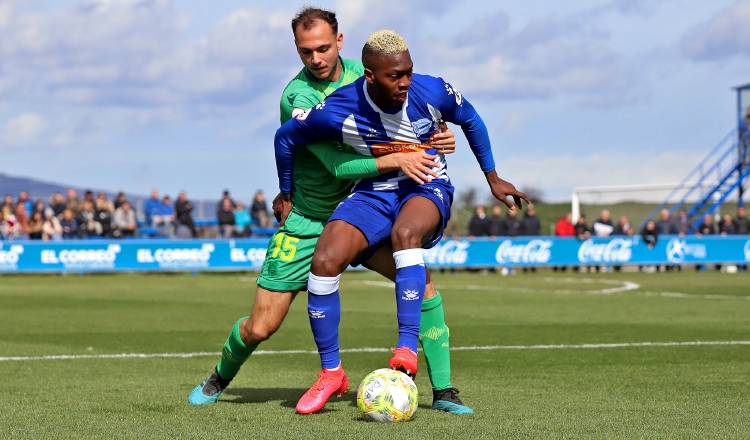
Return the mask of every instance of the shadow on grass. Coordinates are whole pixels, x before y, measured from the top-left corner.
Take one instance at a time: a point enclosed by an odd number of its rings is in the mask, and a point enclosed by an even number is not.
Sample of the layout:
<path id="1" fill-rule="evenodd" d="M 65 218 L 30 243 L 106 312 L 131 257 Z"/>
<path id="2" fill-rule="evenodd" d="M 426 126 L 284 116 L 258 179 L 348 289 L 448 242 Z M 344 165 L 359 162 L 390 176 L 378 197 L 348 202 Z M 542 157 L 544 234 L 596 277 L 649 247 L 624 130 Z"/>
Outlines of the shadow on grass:
<path id="1" fill-rule="evenodd" d="M 280 401 L 280 405 L 287 408 L 295 408 L 298 401 L 307 390 L 299 388 L 230 388 L 224 391 L 224 396 L 236 396 L 231 400 L 220 400 L 227 403 L 240 404 L 265 403 L 276 401 Z M 352 406 L 356 407 L 356 392 L 351 391 L 339 397 L 332 396 L 329 402 L 333 403 L 338 402 L 349 402 Z M 327 412 L 325 407 L 320 413 Z"/>

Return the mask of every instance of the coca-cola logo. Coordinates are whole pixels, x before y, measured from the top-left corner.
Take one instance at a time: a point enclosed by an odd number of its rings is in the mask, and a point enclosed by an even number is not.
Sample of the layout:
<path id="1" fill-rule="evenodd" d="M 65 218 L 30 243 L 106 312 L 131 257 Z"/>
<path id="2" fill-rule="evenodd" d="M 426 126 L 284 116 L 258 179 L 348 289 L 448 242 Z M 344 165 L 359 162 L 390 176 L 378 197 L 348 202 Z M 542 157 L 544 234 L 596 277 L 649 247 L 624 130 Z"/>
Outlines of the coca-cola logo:
<path id="1" fill-rule="evenodd" d="M 586 263 L 590 262 L 597 263 L 624 263 L 629 261 L 632 256 L 632 247 L 634 243 L 634 239 L 622 239 L 616 238 L 608 242 L 598 243 L 591 239 L 584 241 L 579 248 L 578 253 L 578 261 Z"/>
<path id="2" fill-rule="evenodd" d="M 533 239 L 527 243 L 515 244 L 510 240 L 504 240 L 499 246 L 494 257 L 498 263 L 548 263 L 551 257 L 551 248 L 553 244 L 552 240 Z"/>
<path id="3" fill-rule="evenodd" d="M 467 241 L 445 240 L 431 249 L 427 249 L 423 250 L 423 256 L 425 263 L 443 265 L 466 264 L 468 257 L 468 249 L 471 244 Z"/>

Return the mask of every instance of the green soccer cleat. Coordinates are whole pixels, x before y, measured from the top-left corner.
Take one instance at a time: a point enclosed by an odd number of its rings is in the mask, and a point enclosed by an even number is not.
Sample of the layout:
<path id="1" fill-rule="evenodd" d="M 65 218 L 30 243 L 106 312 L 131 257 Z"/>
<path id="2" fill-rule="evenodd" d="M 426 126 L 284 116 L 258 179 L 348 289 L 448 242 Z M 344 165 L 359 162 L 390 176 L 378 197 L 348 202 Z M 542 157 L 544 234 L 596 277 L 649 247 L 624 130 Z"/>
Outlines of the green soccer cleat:
<path id="1" fill-rule="evenodd" d="M 230 382 L 229 380 L 225 380 L 220 377 L 217 371 L 214 371 L 207 379 L 193 389 L 189 396 L 189 402 L 193 405 L 201 405 L 205 404 L 216 403 L 219 397 Z"/>
<path id="2" fill-rule="evenodd" d="M 453 414 L 473 414 L 474 411 L 463 403 L 457 396 L 460 390 L 453 388 L 450 388 L 442 390 L 437 390 L 433 392 L 433 396 L 434 396 L 432 409 L 447 412 Z"/>

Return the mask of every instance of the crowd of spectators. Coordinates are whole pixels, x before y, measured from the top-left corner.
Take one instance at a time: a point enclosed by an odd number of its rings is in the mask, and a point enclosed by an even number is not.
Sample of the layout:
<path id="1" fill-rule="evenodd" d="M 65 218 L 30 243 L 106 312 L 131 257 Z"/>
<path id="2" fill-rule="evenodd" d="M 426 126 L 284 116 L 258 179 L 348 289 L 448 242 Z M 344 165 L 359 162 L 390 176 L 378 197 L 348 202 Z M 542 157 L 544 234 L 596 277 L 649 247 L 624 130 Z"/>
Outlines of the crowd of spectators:
<path id="1" fill-rule="evenodd" d="M 468 230 L 469 239 L 476 237 L 487 236 L 494 238 L 500 236 L 510 236 L 508 237 L 539 235 L 541 234 L 541 223 L 536 215 L 536 211 L 533 205 L 529 205 L 525 211 L 523 217 L 519 217 L 517 209 L 507 209 L 507 214 L 503 217 L 503 209 L 501 205 L 494 205 L 492 208 L 492 215 L 488 217 L 483 206 L 476 206 L 474 214 L 469 221 Z"/>
<path id="2" fill-rule="evenodd" d="M 139 223 L 135 208 L 122 191 L 111 201 L 104 192 L 99 192 L 95 199 L 93 191 L 86 191 L 81 199 L 75 189 L 68 189 L 66 198 L 59 191 L 48 199 L 31 200 L 27 191 L 21 191 L 16 199 L 11 195 L 5 195 L 0 210 L 0 240 L 22 238 L 45 240 L 73 239 L 103 237 L 111 238 L 134 237 L 141 228 L 151 228 L 151 235 L 175 236 L 179 226 L 183 224 L 194 238 L 200 234 L 193 218 L 193 203 L 188 199 L 185 191 L 181 191 L 175 202 L 167 195 L 161 198 L 157 189 L 152 190 L 150 198 L 143 203 L 143 221 Z M 250 211 L 246 210 L 241 202 L 234 202 L 226 190 L 215 214 L 220 235 L 224 237 L 242 237 L 250 235 L 252 223 L 265 228 L 271 226 L 271 220 L 262 191 L 258 191 L 253 200 Z"/>
<path id="3" fill-rule="evenodd" d="M 660 211 L 658 220 L 649 220 L 640 232 L 641 237 L 653 248 L 660 235 L 693 235 L 697 236 L 708 235 L 719 235 L 750 234 L 750 223 L 744 207 L 739 207 L 735 218 L 728 214 L 721 215 L 721 222 L 716 223 L 713 216 L 709 214 L 704 215 L 701 223 L 696 229 L 688 218 L 685 210 L 681 208 L 673 219 L 668 210 L 664 209 Z M 593 236 L 598 237 L 607 237 L 620 235 L 631 236 L 636 232 L 626 216 L 621 216 L 617 224 L 613 224 L 609 210 L 603 210 L 599 218 L 589 227 L 586 222 L 586 216 L 581 214 L 575 225 L 572 221 L 572 214 L 568 213 L 557 221 L 555 228 L 555 235 L 560 237 L 573 236 L 579 239 L 586 239 Z"/>

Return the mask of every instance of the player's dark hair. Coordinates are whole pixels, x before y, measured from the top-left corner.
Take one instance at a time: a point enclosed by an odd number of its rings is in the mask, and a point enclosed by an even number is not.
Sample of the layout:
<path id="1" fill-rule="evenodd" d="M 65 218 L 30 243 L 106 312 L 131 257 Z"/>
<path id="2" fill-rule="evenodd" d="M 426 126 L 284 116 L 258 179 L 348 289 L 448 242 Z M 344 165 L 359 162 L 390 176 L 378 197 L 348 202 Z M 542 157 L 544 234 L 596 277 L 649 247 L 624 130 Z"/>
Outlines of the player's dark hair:
<path id="1" fill-rule="evenodd" d="M 299 11 L 292 20 L 291 25 L 293 32 L 296 37 L 296 30 L 300 25 L 304 30 L 308 30 L 314 27 L 316 20 L 322 20 L 330 25 L 335 35 L 338 35 L 338 21 L 334 12 L 310 6 L 306 6 Z"/>

